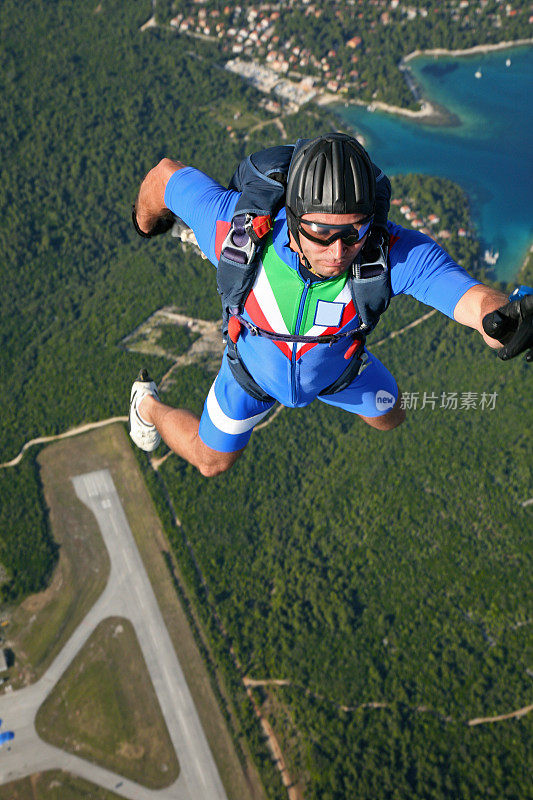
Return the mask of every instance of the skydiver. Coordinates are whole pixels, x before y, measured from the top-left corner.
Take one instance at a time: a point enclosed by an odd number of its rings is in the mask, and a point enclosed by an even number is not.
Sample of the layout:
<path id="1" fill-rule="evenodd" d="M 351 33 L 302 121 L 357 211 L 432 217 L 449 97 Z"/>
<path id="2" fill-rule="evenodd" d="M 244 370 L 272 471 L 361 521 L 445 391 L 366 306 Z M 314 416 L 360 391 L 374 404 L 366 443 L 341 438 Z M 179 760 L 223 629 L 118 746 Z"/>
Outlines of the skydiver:
<path id="1" fill-rule="evenodd" d="M 155 384 L 143 369 L 132 387 L 130 401 L 130 437 L 144 451 L 153 451 L 163 438 L 168 447 L 210 477 L 229 469 L 243 453 L 255 425 L 266 416 L 276 401 L 287 407 L 306 406 L 316 399 L 355 414 L 376 430 L 391 431 L 406 419 L 398 386 L 388 369 L 365 347 L 365 334 L 374 327 L 392 296 L 406 292 L 461 324 L 476 329 L 490 348 L 497 348 L 503 361 L 529 349 L 525 360 L 533 361 L 533 293 L 513 299 L 473 278 L 428 236 L 377 218 L 376 169 L 360 143 L 345 134 L 332 133 L 310 140 L 299 140 L 290 151 L 286 188 L 281 184 L 282 206 L 275 215 L 272 230 L 265 235 L 265 215 L 256 215 L 262 204 L 245 185 L 227 189 L 198 170 L 164 157 L 143 179 L 133 211 L 133 222 L 139 235 L 147 237 L 167 231 L 177 215 L 191 227 L 201 249 L 218 269 L 218 287 L 222 297 L 227 343 L 220 370 L 206 399 L 201 419 L 186 409 L 170 407 L 160 401 Z M 262 171 L 280 180 L 275 159 L 282 148 L 272 148 L 261 163 Z M 239 293 L 232 292 L 246 268 L 253 284 Z M 365 245 L 379 255 L 368 259 Z"/>

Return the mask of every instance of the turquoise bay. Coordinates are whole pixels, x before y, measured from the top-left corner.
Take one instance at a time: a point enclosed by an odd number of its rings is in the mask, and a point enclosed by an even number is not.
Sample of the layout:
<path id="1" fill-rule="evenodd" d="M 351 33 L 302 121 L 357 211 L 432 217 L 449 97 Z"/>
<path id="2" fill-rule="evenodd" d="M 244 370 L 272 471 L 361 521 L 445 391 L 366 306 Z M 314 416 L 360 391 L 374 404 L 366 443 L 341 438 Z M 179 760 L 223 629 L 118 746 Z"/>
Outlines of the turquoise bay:
<path id="1" fill-rule="evenodd" d="M 420 57 L 410 62 L 410 67 L 428 99 L 447 108 L 458 118 L 459 125 L 438 127 L 394 115 L 353 106 L 339 108 L 338 113 L 350 127 L 363 134 L 374 161 L 391 175 L 410 172 L 424 173 L 449 178 L 460 184 L 470 197 L 473 217 L 484 249 L 500 252 L 495 271 L 498 279 L 509 280 L 516 276 L 533 238 L 531 191 L 533 183 L 533 167 L 531 153 L 533 122 L 533 105 L 531 101 L 531 77 L 533 73 L 533 48 L 528 46 L 465 57 Z"/>

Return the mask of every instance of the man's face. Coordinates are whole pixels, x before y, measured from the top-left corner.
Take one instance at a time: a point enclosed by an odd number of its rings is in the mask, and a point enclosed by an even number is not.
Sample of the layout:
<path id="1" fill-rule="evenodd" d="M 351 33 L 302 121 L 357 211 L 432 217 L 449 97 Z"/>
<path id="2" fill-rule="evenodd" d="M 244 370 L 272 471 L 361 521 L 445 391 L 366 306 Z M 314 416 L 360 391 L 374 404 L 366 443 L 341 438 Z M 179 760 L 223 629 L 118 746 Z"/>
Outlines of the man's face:
<path id="1" fill-rule="evenodd" d="M 290 232 L 289 234 L 290 248 L 297 253 L 303 261 L 303 255 L 307 259 L 314 271 L 324 278 L 336 277 L 344 273 L 352 263 L 364 245 L 368 234 L 365 235 L 353 245 L 346 245 L 340 237 L 329 245 L 324 246 L 305 237 L 302 231 L 307 229 L 311 234 L 315 235 L 312 229 L 306 226 L 306 222 L 313 222 L 322 225 L 354 225 L 358 228 L 363 226 L 358 224 L 369 219 L 359 214 L 339 214 L 316 213 L 312 214 L 304 214 L 301 219 L 301 223 L 299 235 L 300 247 Z"/>

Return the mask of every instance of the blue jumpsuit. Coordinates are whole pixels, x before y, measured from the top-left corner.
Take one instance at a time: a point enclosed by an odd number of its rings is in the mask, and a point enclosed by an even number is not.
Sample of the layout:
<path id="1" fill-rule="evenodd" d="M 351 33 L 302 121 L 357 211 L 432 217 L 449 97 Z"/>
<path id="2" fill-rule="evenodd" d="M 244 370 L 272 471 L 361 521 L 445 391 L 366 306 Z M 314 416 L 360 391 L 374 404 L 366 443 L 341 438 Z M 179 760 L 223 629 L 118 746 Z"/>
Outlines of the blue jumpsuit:
<path id="1" fill-rule="evenodd" d="M 244 364 L 258 385 L 285 407 L 299 407 L 309 405 L 315 398 L 353 413 L 369 417 L 379 416 L 390 410 L 398 395 L 398 388 L 392 375 L 378 359 L 367 351 L 368 364 L 345 390 L 329 395 L 320 395 L 347 367 L 346 352 L 352 341 L 349 336 L 332 344 L 287 343 L 252 335 L 245 328 L 238 342 L 239 353 Z M 262 263 L 244 309 L 244 317 L 254 324 L 276 332 L 317 336 L 356 329 L 360 324 L 345 275 L 324 280 L 311 278 L 301 267 L 298 255 L 290 249 L 285 212 L 283 208 L 276 217 L 272 234 L 263 252 Z M 392 296 L 407 293 L 452 318 L 456 304 L 467 290 L 478 283 L 429 237 L 389 222 Z M 166 187 L 165 204 L 192 229 L 201 249 L 213 264 L 217 266 L 221 246 L 228 231 L 239 194 L 225 188 L 198 170 L 186 167 L 173 174 Z M 200 424 L 200 437 L 206 445 L 217 451 L 232 452 L 246 445 L 256 424 L 268 413 L 273 403 L 256 400 L 246 393 L 233 376 L 224 353 L 222 365 L 206 400 Z"/>

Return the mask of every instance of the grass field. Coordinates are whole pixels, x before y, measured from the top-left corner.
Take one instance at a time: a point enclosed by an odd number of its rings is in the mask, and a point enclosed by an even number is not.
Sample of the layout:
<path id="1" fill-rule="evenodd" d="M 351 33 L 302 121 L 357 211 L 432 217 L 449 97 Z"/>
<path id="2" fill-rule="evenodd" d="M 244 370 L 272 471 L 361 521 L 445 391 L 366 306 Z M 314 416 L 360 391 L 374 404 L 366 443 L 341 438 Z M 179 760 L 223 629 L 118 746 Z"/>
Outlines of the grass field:
<path id="1" fill-rule="evenodd" d="M 82 779 L 61 771 L 55 770 L 34 775 L 25 779 L 0 786 L 0 800 L 114 800 L 120 796 L 89 783 Z"/>
<path id="2" fill-rule="evenodd" d="M 36 719 L 36 727 L 39 734 L 45 741 L 104 767 L 148 787 L 156 789 L 170 786 L 178 778 L 179 766 L 143 656 L 133 627 L 129 621 L 118 617 L 110 617 L 100 623 L 39 710 Z"/>
<path id="3" fill-rule="evenodd" d="M 10 645 L 16 655 L 12 678 L 13 687 L 17 688 L 38 679 L 60 650 L 104 589 L 109 575 L 109 559 L 94 516 L 76 497 L 70 476 L 93 469 L 95 464 L 106 464 L 104 443 L 90 454 L 80 444 L 79 439 L 70 439 L 49 446 L 39 454 L 38 461 L 54 539 L 59 546 L 59 561 L 47 590 L 26 598 L 14 613 L 9 631 Z"/>

